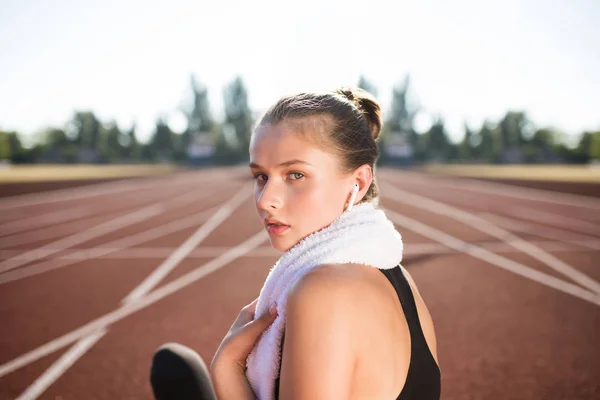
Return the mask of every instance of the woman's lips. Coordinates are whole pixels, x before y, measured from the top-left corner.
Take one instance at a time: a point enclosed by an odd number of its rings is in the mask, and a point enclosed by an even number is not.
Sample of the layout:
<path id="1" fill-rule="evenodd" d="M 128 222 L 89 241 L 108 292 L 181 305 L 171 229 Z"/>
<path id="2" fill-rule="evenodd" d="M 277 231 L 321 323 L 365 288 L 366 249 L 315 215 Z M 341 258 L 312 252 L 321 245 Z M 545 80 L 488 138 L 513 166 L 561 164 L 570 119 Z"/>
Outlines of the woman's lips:
<path id="1" fill-rule="evenodd" d="M 267 226 L 267 230 L 270 235 L 281 235 L 285 233 L 290 227 L 288 225 L 274 224 L 268 224 Z"/>

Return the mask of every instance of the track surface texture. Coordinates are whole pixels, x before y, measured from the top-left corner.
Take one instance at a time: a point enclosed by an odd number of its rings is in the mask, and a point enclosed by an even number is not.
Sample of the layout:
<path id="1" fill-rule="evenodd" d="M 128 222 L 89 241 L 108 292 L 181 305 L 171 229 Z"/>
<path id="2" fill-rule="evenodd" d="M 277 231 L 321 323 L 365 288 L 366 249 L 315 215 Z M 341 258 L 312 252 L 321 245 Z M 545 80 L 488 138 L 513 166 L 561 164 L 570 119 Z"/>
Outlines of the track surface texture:
<path id="1" fill-rule="evenodd" d="M 152 399 L 148 372 L 153 351 L 166 342 L 179 342 L 193 348 L 209 361 L 239 310 L 256 297 L 269 270 L 279 255 L 271 247 L 253 206 L 251 177 L 245 168 L 215 168 L 163 176 L 110 181 L 0 198 L 0 399 Z M 403 264 L 413 276 L 433 318 L 436 329 L 444 399 L 600 399 L 600 197 L 568 193 L 557 182 L 544 190 L 486 181 L 437 177 L 409 171 L 380 168 L 378 174 L 382 205 L 406 241 Z"/>

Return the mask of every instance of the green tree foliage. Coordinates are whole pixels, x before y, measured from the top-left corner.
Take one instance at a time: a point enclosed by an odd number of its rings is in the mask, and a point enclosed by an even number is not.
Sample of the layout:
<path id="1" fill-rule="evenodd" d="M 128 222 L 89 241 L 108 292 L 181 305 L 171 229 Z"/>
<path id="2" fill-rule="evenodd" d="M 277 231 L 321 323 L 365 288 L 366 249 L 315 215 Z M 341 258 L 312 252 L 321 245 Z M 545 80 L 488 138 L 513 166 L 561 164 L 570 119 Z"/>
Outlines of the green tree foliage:
<path id="1" fill-rule="evenodd" d="M 459 145 L 459 156 L 461 160 L 465 160 L 467 161 L 473 159 L 473 148 L 475 145 L 475 137 L 473 132 L 465 122 L 464 127 L 464 135 L 463 139 Z"/>
<path id="2" fill-rule="evenodd" d="M 0 131 L 0 160 L 9 160 L 11 159 L 11 155 L 10 140 L 7 132 Z"/>
<path id="3" fill-rule="evenodd" d="M 402 135 L 402 139 L 409 148 L 411 154 L 405 162 L 411 163 L 413 158 L 420 161 L 424 159 L 425 150 L 424 146 L 425 144 L 414 129 L 414 117 L 418 111 L 417 107 L 409 103 L 408 98 L 408 94 L 410 83 L 410 78 L 407 74 L 402 82 L 394 86 L 392 90 L 392 96 L 390 109 L 384 125 L 384 129 L 382 143 L 382 150 L 380 160 L 382 164 L 395 161 L 387 154 L 386 147 L 394 145 L 398 138 L 391 137 L 391 135 Z"/>
<path id="4" fill-rule="evenodd" d="M 182 159 L 189 156 L 190 160 L 194 164 L 205 163 L 212 163 L 213 155 L 208 152 L 208 149 L 214 146 L 216 138 L 216 129 L 217 125 L 213 118 L 208 97 L 208 91 L 207 87 L 199 82 L 192 76 L 191 79 L 191 86 L 193 97 L 192 107 L 181 110 L 186 114 L 187 122 L 187 128 L 182 136 L 181 145 Z"/>
<path id="5" fill-rule="evenodd" d="M 42 158 L 44 162 L 59 163 L 73 163 L 77 161 L 77 147 L 68 136 L 64 130 L 59 128 L 49 128 L 39 133 L 39 144 L 43 150 Z"/>
<path id="6" fill-rule="evenodd" d="M 535 131 L 532 137 L 526 140 L 523 146 L 523 158 L 525 163 L 549 163 L 558 161 L 557 150 L 557 137 L 560 135 L 556 131 L 550 128 L 543 128 Z"/>
<path id="7" fill-rule="evenodd" d="M 441 117 L 437 117 L 435 121 L 430 128 L 428 132 L 426 132 L 424 137 L 426 142 L 427 160 L 428 161 L 443 163 L 454 160 L 456 158 L 457 154 L 456 150 L 450 141 L 446 131 L 444 121 Z"/>
<path id="8" fill-rule="evenodd" d="M 147 157 L 154 161 L 164 162 L 172 160 L 175 150 L 175 135 L 169 127 L 164 118 L 157 118 L 155 129 L 148 144 L 148 149 Z"/>
<path id="9" fill-rule="evenodd" d="M 480 129 L 473 140 L 476 144 L 473 148 L 473 154 L 475 158 L 475 161 L 486 163 L 490 163 L 495 162 L 497 147 L 495 143 L 496 141 L 494 137 L 494 128 L 488 121 L 484 121 Z"/>
<path id="10" fill-rule="evenodd" d="M 199 82 L 192 76 L 191 79 L 191 84 L 193 95 L 193 104 L 190 110 L 183 110 L 188 120 L 188 131 L 193 132 L 207 132 L 212 130 L 214 123 L 210 108 L 208 97 L 208 91 L 207 87 Z"/>
<path id="11" fill-rule="evenodd" d="M 123 140 L 122 138 L 123 134 L 114 120 L 105 126 L 102 126 L 101 131 L 99 147 L 99 155 L 102 161 L 110 163 L 123 161 L 122 156 L 124 152 L 122 144 Z"/>
<path id="12" fill-rule="evenodd" d="M 524 132 L 525 127 L 528 122 L 526 115 L 522 112 L 508 111 L 500 121 L 497 127 L 498 133 L 500 135 L 496 150 L 499 161 L 508 163 L 523 162 L 521 147 L 525 141 Z"/>
<path id="13" fill-rule="evenodd" d="M 252 126 L 252 114 L 248 102 L 248 94 L 243 80 L 238 76 L 224 88 L 225 120 L 221 132 L 217 139 L 216 146 L 215 161 L 221 164 L 232 164 L 247 161 L 249 157 L 248 150 Z"/>
<path id="14" fill-rule="evenodd" d="M 139 162 L 141 159 L 141 146 L 137 139 L 136 132 L 136 124 L 134 123 L 127 132 L 123 134 L 121 143 L 122 147 L 122 157 L 133 162 Z"/>
<path id="15" fill-rule="evenodd" d="M 75 142 L 81 147 L 95 151 L 98 149 L 101 127 L 101 123 L 94 114 L 92 111 L 76 111 L 73 117 L 72 123 L 75 128 L 76 132 Z"/>
<path id="16" fill-rule="evenodd" d="M 590 160 L 600 160 L 600 131 L 598 131 L 593 133 L 592 139 L 590 145 L 589 156 Z"/>

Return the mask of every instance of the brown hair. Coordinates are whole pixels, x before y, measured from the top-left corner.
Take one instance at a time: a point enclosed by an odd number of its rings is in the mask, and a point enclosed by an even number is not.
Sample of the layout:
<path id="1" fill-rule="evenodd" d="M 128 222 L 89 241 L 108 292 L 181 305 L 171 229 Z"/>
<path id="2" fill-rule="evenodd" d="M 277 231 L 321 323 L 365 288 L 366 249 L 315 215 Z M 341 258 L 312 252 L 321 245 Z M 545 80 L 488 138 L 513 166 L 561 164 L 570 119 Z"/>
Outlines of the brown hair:
<path id="1" fill-rule="evenodd" d="M 283 97 L 266 112 L 258 122 L 257 127 L 272 124 L 276 124 L 284 120 L 301 124 L 300 128 L 308 126 L 311 137 L 324 149 L 332 152 L 340 157 L 342 172 L 351 173 L 363 164 L 367 164 L 373 169 L 373 180 L 365 196 L 362 201 L 372 201 L 378 198 L 379 192 L 375 179 L 375 163 L 379 155 L 379 149 L 376 141 L 381 130 L 382 122 L 381 109 L 376 99 L 368 92 L 359 88 L 341 88 L 332 92 L 322 93 L 304 93 Z M 307 132 L 302 128 L 300 132 Z"/>

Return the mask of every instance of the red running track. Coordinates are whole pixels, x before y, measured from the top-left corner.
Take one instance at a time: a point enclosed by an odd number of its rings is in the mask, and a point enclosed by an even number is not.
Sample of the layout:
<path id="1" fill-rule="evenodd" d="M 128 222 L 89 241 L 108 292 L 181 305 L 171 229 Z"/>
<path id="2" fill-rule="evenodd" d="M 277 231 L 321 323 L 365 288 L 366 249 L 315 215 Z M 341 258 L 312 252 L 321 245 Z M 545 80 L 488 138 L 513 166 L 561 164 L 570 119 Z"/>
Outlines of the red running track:
<path id="1" fill-rule="evenodd" d="M 151 355 L 161 343 L 175 341 L 196 349 L 208 361 L 241 307 L 254 299 L 278 254 L 270 248 L 254 209 L 248 172 L 240 167 L 181 173 L 167 177 L 124 180 L 0 198 L 0 399 L 152 399 L 148 378 Z M 378 172 L 383 206 L 404 237 L 406 253 L 403 264 L 415 279 L 433 317 L 437 335 L 443 399 L 600 399 L 600 199 L 485 182 L 433 177 L 417 173 L 380 168 Z"/>

